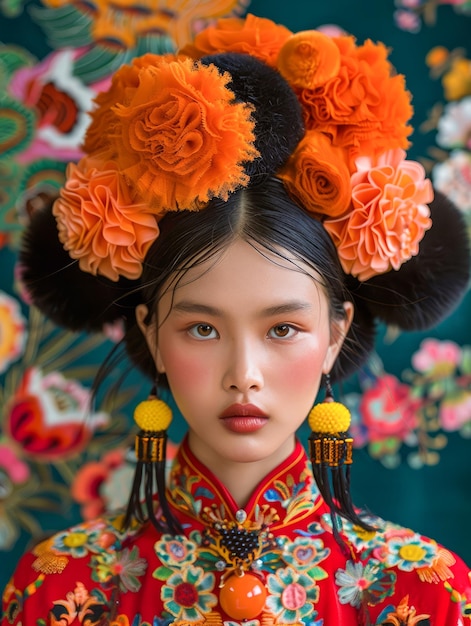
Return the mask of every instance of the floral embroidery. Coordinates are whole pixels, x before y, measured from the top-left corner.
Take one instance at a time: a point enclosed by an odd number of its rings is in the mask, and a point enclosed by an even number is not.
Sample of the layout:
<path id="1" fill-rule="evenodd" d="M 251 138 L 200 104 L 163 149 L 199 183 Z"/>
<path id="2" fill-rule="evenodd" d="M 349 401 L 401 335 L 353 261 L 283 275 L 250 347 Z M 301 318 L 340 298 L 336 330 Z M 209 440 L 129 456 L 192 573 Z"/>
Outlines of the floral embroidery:
<path id="1" fill-rule="evenodd" d="M 405 596 L 394 611 L 394 607 L 387 607 L 381 614 L 378 622 L 376 623 L 380 626 L 426 626 L 430 624 L 429 619 L 430 615 L 422 614 L 417 616 L 415 607 L 408 607 L 409 596 Z"/>
<path id="2" fill-rule="evenodd" d="M 212 592 L 215 580 L 213 573 L 205 573 L 201 567 L 190 567 L 181 572 L 177 572 L 170 577 L 162 588 L 161 595 L 165 609 L 171 613 L 175 617 L 192 622 L 198 621 L 206 613 L 210 612 L 211 608 L 217 605 L 217 598 Z"/>
<path id="3" fill-rule="evenodd" d="M 163 535 L 161 540 L 157 541 L 154 546 L 155 552 L 159 559 L 166 565 L 172 567 L 181 568 L 186 565 L 192 564 L 196 558 L 195 546 L 194 542 L 190 541 L 184 536 Z"/>
<path id="4" fill-rule="evenodd" d="M 313 580 L 305 574 L 297 572 L 293 569 L 289 567 L 284 569 L 279 569 L 276 574 L 269 574 L 267 581 L 267 587 L 271 595 L 267 598 L 266 605 L 277 617 L 277 623 L 295 624 L 299 622 L 304 618 L 308 616 L 315 617 L 316 613 L 313 606 L 319 599 L 319 588 Z"/>
<path id="5" fill-rule="evenodd" d="M 358 562 L 347 561 L 345 569 L 339 569 L 336 573 L 335 578 L 336 584 L 340 587 L 338 591 L 339 601 L 343 604 L 349 604 L 355 607 L 360 607 L 362 601 L 366 601 L 372 605 L 376 604 L 381 601 L 386 597 L 394 593 L 394 584 L 396 580 L 396 573 L 383 571 L 379 562 L 373 560 L 365 565 Z"/>
<path id="6" fill-rule="evenodd" d="M 429 566 L 432 564 L 437 556 L 437 545 L 424 541 L 418 533 L 411 536 L 400 537 L 394 537 L 387 542 L 387 548 L 388 552 L 386 558 L 388 566 L 397 566 L 399 570 L 410 572 L 416 569 Z"/>
<path id="7" fill-rule="evenodd" d="M 54 601 L 54 607 L 50 612 L 48 625 L 53 626 L 60 626 L 72 623 L 76 617 L 79 623 L 88 626 L 97 626 L 103 623 L 104 618 L 108 611 L 106 604 L 106 597 L 98 590 L 93 590 L 91 595 L 83 583 L 78 582 L 74 590 L 66 594 L 66 600 Z"/>
<path id="8" fill-rule="evenodd" d="M 92 579 L 97 582 L 105 583 L 112 582 L 117 582 L 119 589 L 123 592 L 131 591 L 136 593 L 141 587 L 141 583 L 138 578 L 144 576 L 147 566 L 147 561 L 143 558 L 139 557 L 139 551 L 136 545 L 131 550 L 126 549 L 121 552 L 111 553 L 105 553 L 92 557 L 91 566 L 93 569 Z"/>
<path id="9" fill-rule="evenodd" d="M 285 542 L 284 551 L 282 557 L 285 562 L 297 571 L 304 571 L 309 570 L 309 573 L 313 578 L 318 579 L 328 576 L 322 568 L 316 566 L 330 555 L 330 548 L 324 548 L 324 542 L 320 539 L 311 539 L 298 537 L 292 542 Z M 314 572 L 319 575 L 313 576 Z"/>

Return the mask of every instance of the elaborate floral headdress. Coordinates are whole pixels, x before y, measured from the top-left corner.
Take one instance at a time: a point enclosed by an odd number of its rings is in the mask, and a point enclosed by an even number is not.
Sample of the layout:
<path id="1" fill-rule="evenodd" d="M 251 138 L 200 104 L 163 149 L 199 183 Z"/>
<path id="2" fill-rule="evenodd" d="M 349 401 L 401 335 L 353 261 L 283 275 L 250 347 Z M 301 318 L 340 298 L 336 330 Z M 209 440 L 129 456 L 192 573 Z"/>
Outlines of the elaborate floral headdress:
<path id="1" fill-rule="evenodd" d="M 435 322 L 457 297 L 468 277 L 468 256 L 464 235 L 452 262 L 444 269 L 442 261 L 435 261 L 437 235 L 426 236 L 434 220 L 450 223 L 446 232 L 461 231 L 460 217 L 446 202 L 440 201 L 439 216 L 431 215 L 433 189 L 421 164 L 406 159 L 412 109 L 404 78 L 393 70 L 385 45 L 368 41 L 359 46 L 351 35 L 332 37 L 315 30 L 293 33 L 267 19 L 249 15 L 245 19 L 225 18 L 198 34 L 193 43 L 174 54 L 160 55 L 148 54 L 117 70 L 107 91 L 98 95 L 84 143 L 85 156 L 76 164 L 69 164 L 66 183 L 52 208 L 60 243 L 83 272 L 100 278 L 111 305 L 104 314 L 95 310 L 85 321 L 69 311 L 62 292 L 66 278 L 56 277 L 59 264 L 52 261 L 45 216 L 35 216 L 21 258 L 24 278 L 35 300 L 55 320 L 77 328 L 95 329 L 119 315 L 113 304 L 117 296 L 140 276 L 147 251 L 159 235 L 159 221 L 169 211 L 202 210 L 212 198 L 227 199 L 230 193 L 273 175 L 281 180 L 291 196 L 325 226 L 335 245 L 345 273 L 353 277 L 353 289 L 363 289 L 363 297 L 380 306 L 385 297 L 377 294 L 386 286 L 393 300 L 405 289 L 404 303 L 422 299 L 426 292 L 411 291 L 408 279 L 397 281 L 393 275 L 407 266 L 417 270 L 413 260 L 421 250 L 430 266 L 422 275 L 422 284 L 428 282 L 429 274 L 442 276 L 440 301 L 420 310 L 418 323 L 405 314 L 398 324 L 409 328 Z M 440 247 L 446 246 L 448 234 L 442 231 Z M 56 282 L 43 282 L 49 271 Z M 378 315 L 389 321 L 387 312 Z"/>

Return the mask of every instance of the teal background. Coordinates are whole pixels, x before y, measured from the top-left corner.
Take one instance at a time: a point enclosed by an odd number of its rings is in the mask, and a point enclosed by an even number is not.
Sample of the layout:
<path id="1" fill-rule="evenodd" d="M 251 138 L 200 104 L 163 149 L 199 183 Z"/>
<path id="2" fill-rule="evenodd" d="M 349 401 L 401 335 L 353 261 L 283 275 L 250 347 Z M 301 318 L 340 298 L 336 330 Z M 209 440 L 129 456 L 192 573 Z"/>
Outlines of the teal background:
<path id="1" fill-rule="evenodd" d="M 388 469 L 370 456 L 365 448 L 356 451 L 353 484 L 354 499 L 358 505 L 364 506 L 379 515 L 433 537 L 458 553 L 471 564 L 471 541 L 469 537 L 469 521 L 471 514 L 471 466 L 470 441 L 456 433 L 451 433 L 438 465 L 415 470 L 404 462 L 394 469 Z M 418 34 L 401 31 L 394 23 L 393 15 L 396 8 L 393 0 L 331 0 L 327 3 L 316 0 L 292 0 L 288 2 L 267 0 L 252 0 L 248 8 L 254 14 L 270 18 L 295 31 L 313 28 L 323 24 L 336 24 L 355 35 L 359 41 L 369 38 L 382 41 L 392 48 L 391 59 L 399 72 L 406 74 L 408 86 L 414 96 L 415 115 L 412 123 L 417 128 L 426 119 L 427 113 L 437 101 L 443 101 L 443 89 L 439 80 L 432 80 L 424 59 L 432 46 L 442 45 L 451 49 L 460 46 L 469 52 L 470 17 L 458 14 L 448 6 L 438 6 L 436 25 L 423 25 Z M 451 317 L 431 332 L 403 334 L 392 343 L 387 343 L 381 332 L 377 348 L 387 370 L 398 375 L 410 365 L 410 357 L 425 336 L 452 340 L 461 345 L 471 344 L 471 299 L 470 292 Z M 40 59 L 50 51 L 44 34 L 26 11 L 17 18 L 8 18 L 0 14 L 0 42 L 22 45 Z M 45 533 L 68 526 L 80 519 L 78 506 L 68 503 L 56 513 L 40 510 L 35 514 Z M 0 587 L 4 586 L 20 555 L 31 540 L 31 536 L 22 529 L 20 537 L 12 549 L 0 553 Z M 12 272 L 16 254 L 15 249 L 3 248 L 0 252 L 0 290 L 14 295 Z M 417 129 L 412 137 L 413 145 L 408 156 L 417 159 L 427 156 L 429 147 L 434 144 L 434 133 L 420 133 Z M 182 437 L 185 428 L 180 420 L 173 425 L 171 435 L 175 440 Z M 105 344 L 94 353 L 94 362 L 98 363 L 111 345 Z M 358 380 L 352 379 L 343 390 L 347 392 L 358 388 Z M 131 378 L 129 383 L 139 389 L 142 381 Z M 307 437 L 307 430 L 303 428 L 299 436 Z M 53 480 L 62 480 L 58 474 L 53 474 Z M 131 403 L 125 411 L 129 418 Z"/>

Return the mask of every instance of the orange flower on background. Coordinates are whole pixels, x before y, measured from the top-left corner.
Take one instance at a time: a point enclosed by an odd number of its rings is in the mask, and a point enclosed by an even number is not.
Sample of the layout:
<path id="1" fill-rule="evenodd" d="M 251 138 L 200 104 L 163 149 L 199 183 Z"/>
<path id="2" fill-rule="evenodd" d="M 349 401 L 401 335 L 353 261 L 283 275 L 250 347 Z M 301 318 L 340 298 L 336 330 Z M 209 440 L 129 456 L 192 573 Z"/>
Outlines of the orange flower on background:
<path id="1" fill-rule="evenodd" d="M 426 230 L 431 227 L 430 211 L 427 205 L 433 198 L 433 191 L 431 183 L 425 176 L 424 168 L 417 162 L 405 160 L 405 151 L 398 149 L 387 152 L 374 162 L 366 157 L 357 160 L 358 171 L 351 177 L 352 191 L 352 209 L 345 215 L 336 219 L 326 219 L 324 225 L 335 243 L 344 271 L 357 277 L 362 281 L 399 267 L 418 252 L 419 243 L 422 239 Z"/>
<path id="2" fill-rule="evenodd" d="M 316 30 L 309 30 L 296 33 L 288 39 L 281 49 L 277 61 L 277 68 L 285 79 L 294 87 L 312 89 L 325 84 L 328 80 L 337 76 L 340 68 L 340 52 L 332 38 Z"/>
<path id="3" fill-rule="evenodd" d="M 226 18 L 218 20 L 215 26 L 210 26 L 195 36 L 194 42 L 183 47 L 180 52 L 194 58 L 200 58 L 206 55 L 226 52 L 247 53 L 273 67 L 276 65 L 276 60 L 280 49 L 284 43 L 291 35 L 291 31 L 282 25 L 278 25 L 269 19 L 248 14 L 244 19 L 238 18 Z"/>
<path id="4" fill-rule="evenodd" d="M 142 264 L 148 249 L 159 233 L 156 217 L 146 204 L 133 202 L 131 190 L 113 162 L 105 162 L 84 158 L 77 164 L 69 164 L 67 172 L 67 181 L 54 205 L 53 212 L 56 218 L 60 240 L 72 258 L 78 259 L 81 270 L 95 275 L 100 274 L 114 281 L 118 281 L 119 275 L 132 279 L 138 278 L 142 272 Z"/>
<path id="5" fill-rule="evenodd" d="M 377 156 L 390 149 L 407 148 L 409 144 L 407 138 L 413 128 L 407 124 L 412 115 L 409 93 L 406 89 L 403 75 L 393 75 L 394 69 L 387 59 L 388 52 L 384 44 L 367 41 L 362 46 L 356 46 L 354 38 L 350 36 L 332 38 L 340 53 L 340 67 L 337 75 L 331 78 L 322 86 L 312 89 L 295 89 L 303 106 L 307 128 L 320 130 L 331 135 L 334 144 L 350 149 L 352 160 L 360 155 Z"/>
<path id="6" fill-rule="evenodd" d="M 90 115 L 92 121 L 88 127 L 84 143 L 84 150 L 89 154 L 100 151 L 109 146 L 109 136 L 120 135 L 119 121 L 113 108 L 116 104 L 128 104 L 134 92 L 139 85 L 139 73 L 143 68 L 160 65 L 178 57 L 172 54 L 160 55 L 148 53 L 142 56 L 134 58 L 131 65 L 122 65 L 113 76 L 110 87 L 105 91 L 98 94 L 94 101 L 96 106 Z M 110 152 L 110 159 L 115 156 Z"/>
<path id="7" fill-rule="evenodd" d="M 235 103 L 233 92 L 226 87 L 231 78 L 227 72 L 221 75 L 215 66 L 195 65 L 193 60 L 186 58 L 172 62 L 144 68 L 139 75 L 140 82 L 127 105 L 118 105 L 115 109 L 120 121 L 122 136 L 116 143 L 117 165 L 129 181 L 135 184 L 143 199 L 157 212 L 182 209 L 198 209 L 213 197 L 227 199 L 229 193 L 249 182 L 243 166 L 244 162 L 253 160 L 259 154 L 254 147 L 254 123 L 251 116 L 252 107 L 244 103 Z"/>
<path id="8" fill-rule="evenodd" d="M 345 161 L 345 154 L 343 149 L 332 146 L 330 139 L 322 133 L 315 131 L 308 131 L 301 141 L 287 163 L 278 175 L 283 181 L 289 192 L 309 211 L 331 217 L 337 217 L 343 214 L 349 207 L 351 196 L 351 189 L 350 174 Z"/>

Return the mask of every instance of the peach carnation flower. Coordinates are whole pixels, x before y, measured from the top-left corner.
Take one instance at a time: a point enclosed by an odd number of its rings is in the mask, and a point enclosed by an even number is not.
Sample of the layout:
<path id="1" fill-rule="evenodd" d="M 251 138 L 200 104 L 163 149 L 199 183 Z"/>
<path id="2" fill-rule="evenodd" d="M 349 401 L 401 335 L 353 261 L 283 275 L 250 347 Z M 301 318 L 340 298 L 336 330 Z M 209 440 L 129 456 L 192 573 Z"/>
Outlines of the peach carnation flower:
<path id="1" fill-rule="evenodd" d="M 196 59 L 206 55 L 226 52 L 245 53 L 255 57 L 273 67 L 275 66 L 278 53 L 283 44 L 291 35 L 291 31 L 282 25 L 278 25 L 269 19 L 258 17 L 249 13 L 244 19 L 238 18 L 227 18 L 219 19 L 216 24 L 205 29 L 195 36 L 194 42 L 183 47 L 179 52 Z"/>
<path id="2" fill-rule="evenodd" d="M 85 157 L 77 164 L 70 163 L 67 170 L 67 181 L 54 205 L 53 210 L 57 222 L 60 240 L 71 257 L 79 260 L 80 269 L 95 275 L 100 274 L 116 282 L 121 275 L 132 280 L 138 278 L 142 272 L 142 263 L 149 248 L 159 233 L 156 217 L 146 204 L 133 202 L 132 192 L 120 174 L 115 163 L 96 160 Z"/>
<path id="3" fill-rule="evenodd" d="M 345 152 L 340 148 L 332 146 L 330 139 L 322 133 L 315 131 L 308 131 L 278 175 L 283 181 L 290 194 L 298 200 L 302 206 L 311 212 L 337 218 L 346 211 L 350 203 L 351 193 L 350 173 L 345 162 Z"/>
<path id="4" fill-rule="evenodd" d="M 144 199 L 156 212 L 181 209 L 198 209 L 213 197 L 227 199 L 230 192 L 248 183 L 243 164 L 254 159 L 259 154 L 254 147 L 254 122 L 251 116 L 253 107 L 245 103 L 235 103 L 233 93 L 227 86 L 231 79 L 229 73 L 220 74 L 216 66 L 196 64 L 190 58 L 181 59 L 172 62 L 143 68 L 139 74 L 139 85 L 129 102 L 115 107 L 121 126 L 121 136 L 115 145 L 117 165 L 129 181 L 134 183 Z"/>
<path id="5" fill-rule="evenodd" d="M 424 168 L 417 162 L 405 160 L 405 151 L 397 149 L 383 154 L 375 163 L 366 157 L 357 160 L 358 171 L 351 177 L 352 191 L 352 207 L 346 214 L 336 219 L 327 219 L 324 223 L 336 246 L 344 271 L 351 274 L 363 282 L 375 275 L 384 273 L 392 269 L 396 270 L 406 261 L 418 253 L 419 243 L 422 239 L 426 230 L 431 227 L 430 211 L 427 205 L 433 198 L 433 191 L 431 183 L 425 176 Z"/>
<path id="6" fill-rule="evenodd" d="M 300 89 L 293 85 L 303 107 L 306 127 L 319 130 L 330 135 L 334 144 L 350 149 L 352 161 L 359 155 L 377 156 L 389 149 L 400 148 L 407 148 L 409 144 L 407 138 L 413 129 L 408 123 L 412 115 L 409 92 L 405 89 L 405 81 L 403 75 L 395 75 L 394 69 L 387 59 L 388 52 L 384 44 L 367 41 L 362 46 L 356 46 L 354 38 L 350 36 L 340 36 L 332 39 L 338 49 L 340 60 L 338 72 L 323 84 L 315 87 Z M 328 36 L 319 34 L 317 46 L 320 55 L 324 44 L 321 39 Z"/>

